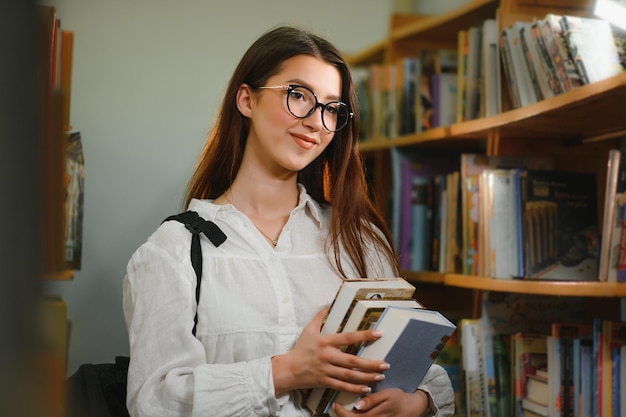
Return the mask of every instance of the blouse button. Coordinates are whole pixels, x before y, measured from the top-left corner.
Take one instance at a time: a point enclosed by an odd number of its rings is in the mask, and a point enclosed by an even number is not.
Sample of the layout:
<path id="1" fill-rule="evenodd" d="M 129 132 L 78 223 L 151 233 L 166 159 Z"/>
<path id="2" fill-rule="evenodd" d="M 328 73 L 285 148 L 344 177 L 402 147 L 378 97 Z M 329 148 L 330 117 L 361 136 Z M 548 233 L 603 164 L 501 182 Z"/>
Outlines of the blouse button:
<path id="1" fill-rule="evenodd" d="M 285 304 L 289 303 L 290 300 L 289 297 L 285 297 L 282 299 L 282 303 Z"/>

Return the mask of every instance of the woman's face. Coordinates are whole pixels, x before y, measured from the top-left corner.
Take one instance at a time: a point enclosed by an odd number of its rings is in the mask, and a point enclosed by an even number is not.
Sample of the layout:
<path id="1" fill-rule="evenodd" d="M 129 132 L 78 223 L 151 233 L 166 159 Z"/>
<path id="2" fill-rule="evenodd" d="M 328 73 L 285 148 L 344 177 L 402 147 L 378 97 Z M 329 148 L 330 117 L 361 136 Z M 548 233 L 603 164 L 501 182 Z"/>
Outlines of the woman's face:
<path id="1" fill-rule="evenodd" d="M 246 157 L 251 159 L 275 172 L 287 171 L 296 172 L 302 170 L 322 153 L 334 137 L 334 132 L 329 132 L 324 126 L 322 120 L 322 110 L 319 106 L 310 116 L 300 119 L 291 114 L 287 106 L 287 90 L 281 88 L 252 90 L 248 85 L 241 85 L 238 95 L 238 106 L 243 115 L 250 119 L 250 131 L 246 146 Z M 329 102 L 341 100 L 341 78 L 339 70 L 335 67 L 318 58 L 307 55 L 301 55 L 285 60 L 281 71 L 267 80 L 265 87 L 296 85 L 307 87 L 314 92 L 319 102 L 325 104 Z"/>

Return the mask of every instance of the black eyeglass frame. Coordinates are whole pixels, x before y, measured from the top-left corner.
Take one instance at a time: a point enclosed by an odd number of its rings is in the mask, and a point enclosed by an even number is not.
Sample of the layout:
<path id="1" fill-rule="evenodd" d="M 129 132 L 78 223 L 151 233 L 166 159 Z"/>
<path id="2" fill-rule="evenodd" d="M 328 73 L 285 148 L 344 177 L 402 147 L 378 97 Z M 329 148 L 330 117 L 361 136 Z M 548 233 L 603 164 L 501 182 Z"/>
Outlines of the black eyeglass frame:
<path id="1" fill-rule="evenodd" d="M 318 99 L 316 94 L 309 88 L 305 86 L 296 84 L 289 84 L 287 85 L 266 86 L 252 87 L 256 89 L 282 89 L 287 90 L 286 101 L 287 108 L 291 115 L 299 119 L 303 119 L 312 115 L 318 108 L 322 108 L 322 118 L 321 116 L 322 123 L 325 129 L 330 132 L 337 132 L 344 128 L 354 116 L 354 114 L 348 105 L 340 101 L 333 101 L 326 103 L 321 103 Z M 289 101 L 290 93 L 297 88 L 308 90 L 312 94 L 315 100 L 315 105 L 310 109 L 306 115 L 302 116 L 295 115 L 289 105 Z M 345 122 L 341 127 L 334 129 L 329 129 L 324 120 L 324 113 L 329 106 L 334 104 L 338 104 L 346 108 L 348 112 L 348 116 L 345 120 Z"/>

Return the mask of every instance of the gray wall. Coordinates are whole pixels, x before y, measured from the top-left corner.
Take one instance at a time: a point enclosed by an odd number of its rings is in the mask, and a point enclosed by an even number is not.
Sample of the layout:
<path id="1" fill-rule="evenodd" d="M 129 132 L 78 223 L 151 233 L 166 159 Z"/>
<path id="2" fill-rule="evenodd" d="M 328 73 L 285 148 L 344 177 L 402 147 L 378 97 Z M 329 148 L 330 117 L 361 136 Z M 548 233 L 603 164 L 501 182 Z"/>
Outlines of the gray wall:
<path id="1" fill-rule="evenodd" d="M 61 296 L 68 303 L 68 314 L 73 324 L 69 353 L 68 373 L 72 373 L 81 363 L 111 362 L 115 355 L 128 353 L 127 335 L 122 312 L 122 280 L 129 257 L 166 216 L 179 211 L 183 193 L 231 72 L 246 48 L 264 31 L 279 23 L 298 23 L 327 36 L 343 51 L 355 53 L 386 36 L 391 2 L 376 0 L 259 1 L 249 0 L 214 1 L 188 0 L 169 1 L 165 0 L 49 0 L 42 3 L 56 5 L 62 26 L 75 32 L 71 113 L 72 127 L 81 131 L 86 162 L 83 265 L 72 281 L 44 283 L 44 292 Z"/>

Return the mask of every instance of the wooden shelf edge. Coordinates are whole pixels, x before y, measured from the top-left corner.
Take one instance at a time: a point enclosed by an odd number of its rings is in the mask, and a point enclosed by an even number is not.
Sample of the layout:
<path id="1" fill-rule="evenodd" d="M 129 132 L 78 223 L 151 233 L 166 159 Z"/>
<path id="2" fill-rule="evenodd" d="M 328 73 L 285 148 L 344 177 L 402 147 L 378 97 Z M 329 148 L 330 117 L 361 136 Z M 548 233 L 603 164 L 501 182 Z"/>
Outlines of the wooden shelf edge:
<path id="1" fill-rule="evenodd" d="M 626 283 L 610 283 L 594 281 L 552 281 L 530 280 L 510 280 L 471 276 L 456 274 L 445 274 L 442 278 L 445 285 L 481 290 L 559 296 L 604 297 L 626 297 Z"/>
<path id="2" fill-rule="evenodd" d="M 437 272 L 423 271 L 418 272 L 414 271 L 408 271 L 402 270 L 401 274 L 407 281 L 412 282 L 420 283 L 439 284 L 444 284 L 444 274 L 438 273 Z"/>
<path id="3" fill-rule="evenodd" d="M 540 101 L 524 107 L 503 112 L 497 115 L 476 119 L 454 124 L 450 128 L 450 135 L 454 137 L 473 137 L 477 135 L 485 135 L 488 131 L 523 121 L 538 116 L 546 116 L 553 112 L 564 111 L 569 107 L 577 103 L 587 101 L 591 98 L 601 96 L 612 90 L 622 89 L 626 89 L 626 71 L 613 77 L 580 87 L 574 90 Z"/>

